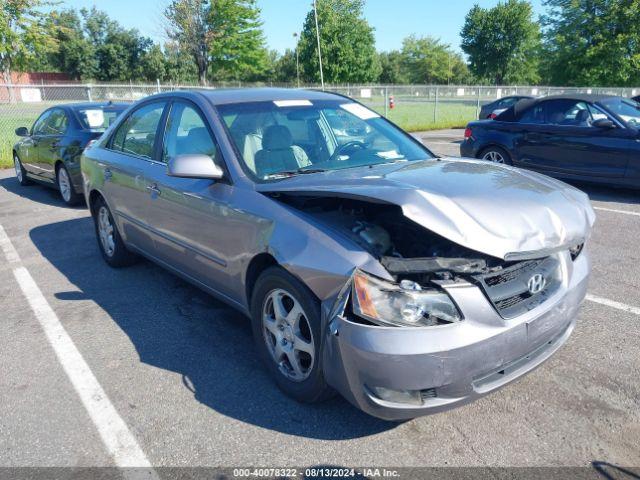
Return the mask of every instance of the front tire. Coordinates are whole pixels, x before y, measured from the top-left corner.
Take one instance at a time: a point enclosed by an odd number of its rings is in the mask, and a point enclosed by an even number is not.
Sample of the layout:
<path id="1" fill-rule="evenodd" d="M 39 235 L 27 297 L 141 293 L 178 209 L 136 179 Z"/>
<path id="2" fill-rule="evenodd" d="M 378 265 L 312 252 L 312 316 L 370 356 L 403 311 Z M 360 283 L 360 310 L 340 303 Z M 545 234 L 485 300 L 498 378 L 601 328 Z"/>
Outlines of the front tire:
<path id="1" fill-rule="evenodd" d="M 100 198 L 95 201 L 93 212 L 93 216 L 96 234 L 100 251 L 105 262 L 110 266 L 114 268 L 119 268 L 135 264 L 139 257 L 127 249 L 118 231 L 110 211 L 104 199 Z"/>
<path id="2" fill-rule="evenodd" d="M 496 146 L 492 146 L 483 150 L 478 157 L 483 160 L 490 161 L 495 163 L 499 163 L 507 165 L 513 165 L 510 155 L 505 149 Z"/>
<path id="3" fill-rule="evenodd" d="M 56 179 L 59 191 L 63 200 L 67 205 L 71 206 L 76 205 L 80 203 L 81 197 L 78 193 L 76 193 L 72 183 L 71 178 L 67 169 L 64 165 L 58 167 L 56 174 Z"/>
<path id="4" fill-rule="evenodd" d="M 32 184 L 33 182 L 28 179 L 26 171 L 23 166 L 17 154 L 14 153 L 14 167 L 16 174 L 16 178 L 21 186 L 27 186 Z"/>
<path id="5" fill-rule="evenodd" d="M 305 285 L 280 267 L 269 267 L 257 280 L 251 300 L 252 324 L 254 339 L 260 356 L 280 389 L 292 398 L 302 402 L 311 403 L 323 400 L 331 396 L 333 391 L 325 381 L 323 372 L 320 306 L 318 301 Z"/>

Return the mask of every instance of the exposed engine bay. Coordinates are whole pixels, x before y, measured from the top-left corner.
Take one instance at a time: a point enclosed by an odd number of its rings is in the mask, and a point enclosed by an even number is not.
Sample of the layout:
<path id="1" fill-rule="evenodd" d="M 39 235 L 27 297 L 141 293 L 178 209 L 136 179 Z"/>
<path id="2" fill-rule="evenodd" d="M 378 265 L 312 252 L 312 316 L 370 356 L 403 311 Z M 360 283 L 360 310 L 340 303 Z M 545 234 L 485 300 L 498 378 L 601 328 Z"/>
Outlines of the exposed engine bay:
<path id="1" fill-rule="evenodd" d="M 444 280 L 467 279 L 474 275 L 492 272 L 507 267 L 510 263 L 503 260 L 480 253 L 456 244 L 447 239 L 428 230 L 404 216 L 399 206 L 385 203 L 376 203 L 353 199 L 334 197 L 276 194 L 275 198 L 314 217 L 329 227 L 347 236 L 375 257 L 397 281 L 411 280 L 424 285 L 434 279 Z"/>

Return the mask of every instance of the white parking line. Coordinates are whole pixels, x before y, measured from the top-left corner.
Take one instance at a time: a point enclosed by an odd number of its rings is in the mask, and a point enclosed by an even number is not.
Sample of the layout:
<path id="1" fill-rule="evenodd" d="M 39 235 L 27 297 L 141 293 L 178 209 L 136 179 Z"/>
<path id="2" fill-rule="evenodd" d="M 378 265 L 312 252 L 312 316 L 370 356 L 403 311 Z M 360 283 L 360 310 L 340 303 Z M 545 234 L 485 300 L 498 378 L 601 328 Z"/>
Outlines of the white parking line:
<path id="1" fill-rule="evenodd" d="M 118 467 L 125 468 L 122 472 L 123 476 L 129 479 L 150 479 L 155 480 L 159 478 L 124 421 L 119 415 L 72 340 L 28 271 L 22 264 L 20 257 L 2 226 L 0 224 L 0 246 L 22 291 L 41 326 L 60 363 L 80 398 L 96 428 L 108 452 Z"/>
<path id="2" fill-rule="evenodd" d="M 592 302 L 598 303 L 606 306 L 638 315 L 640 315 L 640 308 L 628 305 L 618 302 L 589 294 L 587 294 L 586 299 Z"/>
<path id="3" fill-rule="evenodd" d="M 635 212 L 623 210 L 606 208 L 604 207 L 600 207 L 594 206 L 593 208 L 596 210 L 606 211 L 616 213 L 625 214 L 635 216 L 640 216 L 640 212 Z"/>

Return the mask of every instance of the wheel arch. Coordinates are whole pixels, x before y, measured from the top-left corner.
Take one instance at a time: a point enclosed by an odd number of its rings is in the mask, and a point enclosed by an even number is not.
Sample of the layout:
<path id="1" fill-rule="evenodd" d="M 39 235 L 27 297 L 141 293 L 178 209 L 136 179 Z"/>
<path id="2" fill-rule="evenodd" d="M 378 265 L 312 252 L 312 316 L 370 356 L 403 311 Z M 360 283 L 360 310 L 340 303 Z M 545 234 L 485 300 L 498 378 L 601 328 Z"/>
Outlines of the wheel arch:
<path id="1" fill-rule="evenodd" d="M 246 304 L 250 310 L 251 299 L 256 282 L 260 275 L 267 269 L 273 266 L 281 266 L 274 256 L 267 252 L 263 252 L 254 256 L 249 263 L 245 272 L 245 280 L 244 282 L 245 286 Z"/>
<path id="2" fill-rule="evenodd" d="M 91 215 L 94 216 L 95 214 L 95 205 L 98 199 L 102 199 L 106 204 L 106 200 L 100 191 L 94 189 L 89 193 L 88 200 L 88 205 Z"/>

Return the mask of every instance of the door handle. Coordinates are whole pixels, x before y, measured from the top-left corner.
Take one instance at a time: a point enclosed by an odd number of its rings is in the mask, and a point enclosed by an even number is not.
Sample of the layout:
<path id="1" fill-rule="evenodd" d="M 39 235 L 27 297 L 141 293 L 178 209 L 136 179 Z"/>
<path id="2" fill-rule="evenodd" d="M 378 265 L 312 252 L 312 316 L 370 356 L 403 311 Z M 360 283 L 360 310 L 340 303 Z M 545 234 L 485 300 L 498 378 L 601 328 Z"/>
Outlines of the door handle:
<path id="1" fill-rule="evenodd" d="M 104 177 L 105 181 L 111 180 L 111 179 L 113 175 L 110 169 L 108 168 L 107 167 L 104 171 Z"/>
<path id="2" fill-rule="evenodd" d="M 151 193 L 152 197 L 155 193 L 156 196 L 161 194 L 161 190 L 158 188 L 156 184 L 151 184 L 153 185 L 149 185 L 145 188 Z"/>

